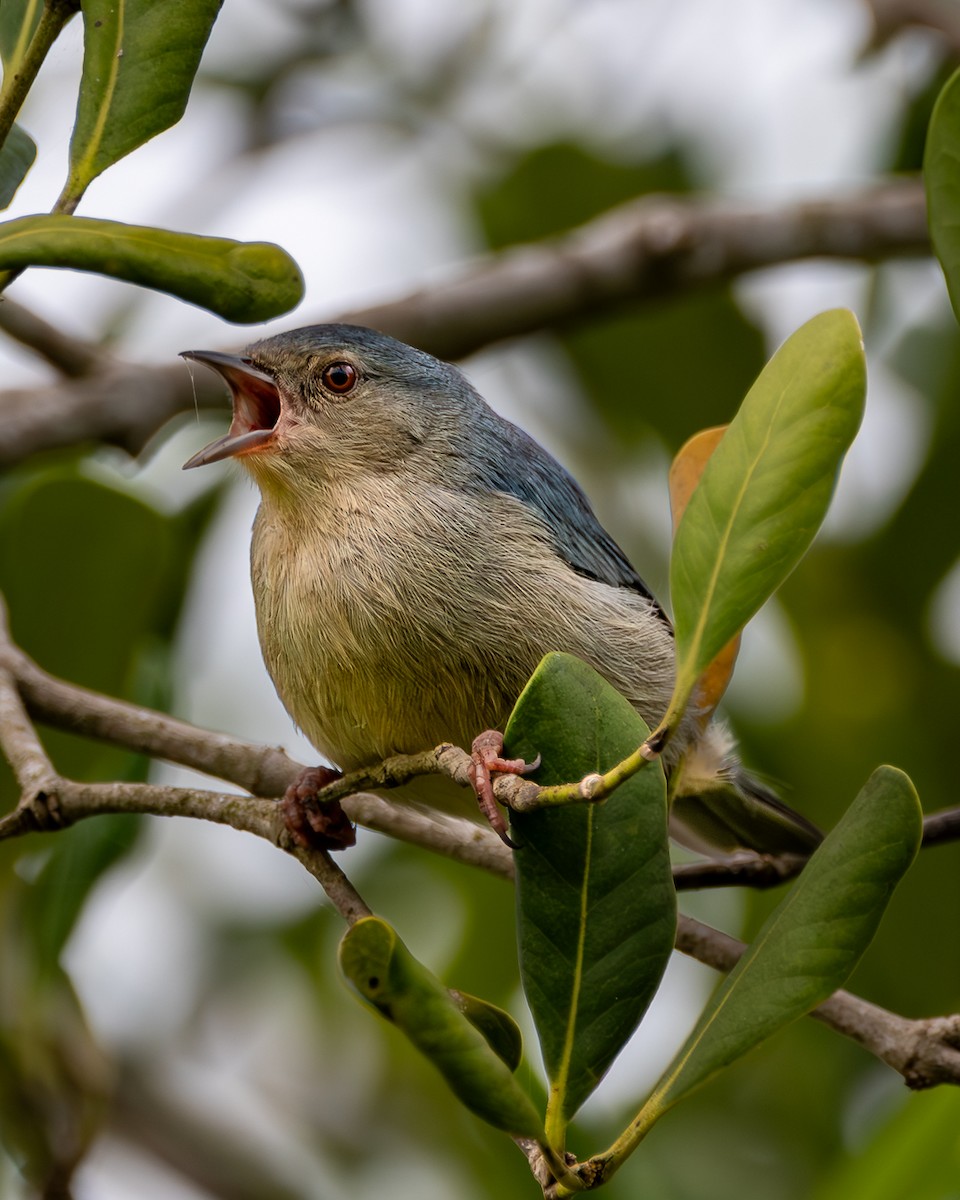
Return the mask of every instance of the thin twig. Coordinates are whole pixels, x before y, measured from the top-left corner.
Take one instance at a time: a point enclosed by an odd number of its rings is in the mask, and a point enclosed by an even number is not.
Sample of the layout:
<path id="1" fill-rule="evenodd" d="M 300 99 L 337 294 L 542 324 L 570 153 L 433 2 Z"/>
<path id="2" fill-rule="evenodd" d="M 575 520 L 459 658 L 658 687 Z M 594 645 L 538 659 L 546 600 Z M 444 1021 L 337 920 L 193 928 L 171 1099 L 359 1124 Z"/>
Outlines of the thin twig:
<path id="1" fill-rule="evenodd" d="M 678 891 L 695 890 L 731 886 L 748 886 L 757 890 L 779 886 L 799 874 L 807 860 L 804 856 L 796 854 L 770 855 L 744 851 L 727 856 L 677 864 L 673 868 L 674 883 Z"/>
<path id="2" fill-rule="evenodd" d="M 922 842 L 923 847 L 929 847 L 957 840 L 960 836 L 960 808 L 949 808 L 924 815 Z"/>
<path id="3" fill-rule="evenodd" d="M 12 767 L 23 797 L 22 803 L 27 802 L 37 793 L 47 788 L 56 776 L 55 772 L 29 719 L 13 676 L 5 670 L 0 670 L 0 748 Z"/>

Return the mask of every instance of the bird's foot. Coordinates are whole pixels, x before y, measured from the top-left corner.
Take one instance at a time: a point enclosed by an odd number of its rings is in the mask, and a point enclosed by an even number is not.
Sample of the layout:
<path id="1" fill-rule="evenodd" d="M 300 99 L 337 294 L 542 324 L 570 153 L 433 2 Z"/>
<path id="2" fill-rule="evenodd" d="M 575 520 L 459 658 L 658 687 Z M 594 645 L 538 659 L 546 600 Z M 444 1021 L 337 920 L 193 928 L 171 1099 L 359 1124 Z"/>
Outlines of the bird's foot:
<path id="1" fill-rule="evenodd" d="M 317 804 L 317 795 L 321 789 L 342 776 L 342 772 L 331 767 L 319 766 L 305 769 L 287 789 L 281 800 L 281 808 L 287 830 L 296 844 L 305 849 L 340 850 L 356 844 L 356 832 L 337 800 Z"/>
<path id="2" fill-rule="evenodd" d="M 471 753 L 470 778 L 481 812 L 504 843 L 512 848 L 517 848 L 508 835 L 506 822 L 493 793 L 492 775 L 496 773 L 523 775 L 535 770 L 540 765 L 540 756 L 530 763 L 522 759 L 504 759 L 502 755 L 504 746 L 502 733 L 496 730 L 486 730 L 473 740 Z"/>

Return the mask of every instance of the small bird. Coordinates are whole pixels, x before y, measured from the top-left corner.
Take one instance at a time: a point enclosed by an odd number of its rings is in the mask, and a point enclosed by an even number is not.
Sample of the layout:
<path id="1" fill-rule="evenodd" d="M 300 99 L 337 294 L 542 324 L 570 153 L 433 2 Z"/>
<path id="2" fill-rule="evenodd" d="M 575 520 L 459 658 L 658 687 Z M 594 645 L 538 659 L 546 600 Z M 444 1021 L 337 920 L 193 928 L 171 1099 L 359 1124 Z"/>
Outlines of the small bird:
<path id="1" fill-rule="evenodd" d="M 528 678 L 548 651 L 564 651 L 584 659 L 628 699 L 652 728 L 666 709 L 675 676 L 673 634 L 667 615 L 593 511 L 573 477 L 525 432 L 493 411 L 457 368 L 381 333 L 351 325 L 329 324 L 296 329 L 255 343 L 240 357 L 209 351 L 186 351 L 182 356 L 217 370 L 233 393 L 233 419 L 228 432 L 188 460 L 185 469 L 236 457 L 255 479 L 262 496 L 252 535 L 251 568 L 260 642 L 267 669 L 290 716 L 324 757 L 346 771 L 446 742 L 468 747 L 482 730 L 501 730 Z M 673 805 L 680 839 L 701 849 L 809 853 L 822 835 L 741 768 L 724 727 L 690 713 L 667 748 L 663 765 L 686 781 Z M 502 765 L 487 741 L 482 766 Z M 303 824 L 290 817 L 295 835 L 304 836 Z"/>

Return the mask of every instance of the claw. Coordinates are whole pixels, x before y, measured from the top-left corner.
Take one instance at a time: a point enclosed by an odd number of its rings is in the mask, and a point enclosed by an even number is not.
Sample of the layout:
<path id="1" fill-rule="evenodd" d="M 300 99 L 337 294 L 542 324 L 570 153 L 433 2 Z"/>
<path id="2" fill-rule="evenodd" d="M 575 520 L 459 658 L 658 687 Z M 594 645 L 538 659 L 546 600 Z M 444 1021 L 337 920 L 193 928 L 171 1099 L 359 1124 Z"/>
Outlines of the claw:
<path id="1" fill-rule="evenodd" d="M 492 784 L 492 774 L 499 773 L 525 775 L 537 769 L 541 760 L 539 753 L 530 764 L 522 759 L 506 759 L 502 757 L 503 745 L 503 734 L 496 730 L 487 730 L 473 740 L 469 773 L 472 786 L 476 794 L 480 811 L 493 829 L 508 847 L 515 849 L 517 845 L 509 838 L 506 822 L 494 796 Z"/>
<path id="2" fill-rule="evenodd" d="M 317 794 L 323 787 L 341 777 L 342 772 L 330 767 L 314 767 L 306 769 L 287 789 L 281 801 L 281 808 L 287 830 L 296 844 L 305 849 L 340 850 L 356 844 L 356 832 L 337 800 L 317 805 Z"/>

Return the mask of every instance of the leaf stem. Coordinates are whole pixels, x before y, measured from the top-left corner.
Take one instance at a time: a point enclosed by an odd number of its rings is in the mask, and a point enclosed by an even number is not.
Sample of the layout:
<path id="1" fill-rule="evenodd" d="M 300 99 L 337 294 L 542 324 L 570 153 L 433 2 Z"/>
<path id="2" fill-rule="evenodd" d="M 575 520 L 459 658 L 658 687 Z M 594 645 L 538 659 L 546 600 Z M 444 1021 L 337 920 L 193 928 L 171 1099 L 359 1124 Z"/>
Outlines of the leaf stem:
<path id="1" fill-rule="evenodd" d="M 510 806 L 514 811 L 526 811 L 543 807 L 551 807 L 586 802 L 599 802 L 606 799 L 623 783 L 649 764 L 655 756 L 645 752 L 649 739 L 642 746 L 605 773 L 592 773 L 573 783 L 543 786 L 535 793 L 523 794 L 511 799 Z"/>

